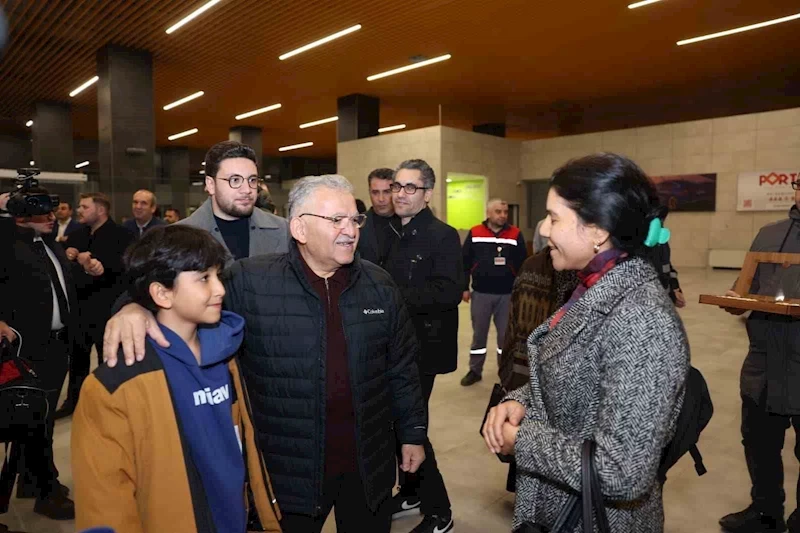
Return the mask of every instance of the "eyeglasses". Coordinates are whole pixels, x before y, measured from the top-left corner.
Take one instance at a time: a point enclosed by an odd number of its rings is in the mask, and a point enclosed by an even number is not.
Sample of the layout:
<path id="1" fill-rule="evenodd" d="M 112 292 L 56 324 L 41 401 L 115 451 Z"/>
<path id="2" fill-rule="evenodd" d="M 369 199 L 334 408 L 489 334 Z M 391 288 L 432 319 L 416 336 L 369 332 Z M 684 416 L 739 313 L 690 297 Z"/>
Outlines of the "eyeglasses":
<path id="1" fill-rule="evenodd" d="M 800 190 L 800 181 L 794 181 L 791 183 L 792 189 L 796 190 Z"/>
<path id="2" fill-rule="evenodd" d="M 324 219 L 331 221 L 335 229 L 341 230 L 345 228 L 348 222 L 354 225 L 358 228 L 362 228 L 366 224 L 367 216 L 364 214 L 359 214 L 351 216 L 345 216 L 341 215 L 333 216 L 326 216 L 310 213 L 303 213 L 298 217 L 306 216 L 306 215 Z"/>
<path id="3" fill-rule="evenodd" d="M 232 189 L 239 189 L 242 185 L 246 178 L 239 176 L 233 176 L 229 178 L 214 178 L 227 181 Z M 251 177 L 247 179 L 248 184 L 251 189 L 257 189 L 262 182 L 263 181 L 256 177 Z"/>
<path id="4" fill-rule="evenodd" d="M 406 194 L 411 195 L 415 194 L 419 190 L 429 190 L 433 188 L 428 187 L 424 187 L 418 186 L 412 183 L 408 183 L 403 185 L 394 181 L 390 186 L 390 190 L 394 193 L 399 193 L 401 189 L 405 191 Z"/>

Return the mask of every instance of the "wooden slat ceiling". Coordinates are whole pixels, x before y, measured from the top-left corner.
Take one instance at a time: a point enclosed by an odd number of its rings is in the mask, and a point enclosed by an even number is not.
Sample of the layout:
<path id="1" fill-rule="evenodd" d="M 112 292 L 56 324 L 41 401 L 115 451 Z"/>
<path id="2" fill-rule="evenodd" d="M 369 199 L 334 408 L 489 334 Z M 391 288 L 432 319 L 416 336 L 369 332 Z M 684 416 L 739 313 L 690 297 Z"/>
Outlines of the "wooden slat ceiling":
<path id="1" fill-rule="evenodd" d="M 438 124 L 441 104 L 443 124 L 469 128 L 471 124 L 529 116 L 557 102 L 592 102 L 695 87 L 712 87 L 717 80 L 751 79 L 760 73 L 796 69 L 800 55 L 800 21 L 686 47 L 676 47 L 677 40 L 800 12 L 798 1 L 671 0 L 629 11 L 624 0 L 224 0 L 169 36 L 164 31 L 206 0 L 1 0 L 10 22 L 10 41 L 0 62 L 0 131 L 21 133 L 37 99 L 72 103 L 76 138 L 97 138 L 96 90 L 92 87 L 73 99 L 67 93 L 95 74 L 96 51 L 108 42 L 153 52 L 157 143 L 206 147 L 226 137 L 229 126 L 250 125 L 264 128 L 264 153 L 277 154 L 277 147 L 312 140 L 316 146 L 291 155 L 335 155 L 335 123 L 300 131 L 298 124 L 336 114 L 336 97 L 360 91 L 381 98 L 381 126 L 406 123 L 410 129 Z M 432 57 L 447 53 L 454 55 L 449 61 L 371 83 L 366 76 L 407 64 L 412 56 Z M 364 26 L 360 31 L 282 62 L 278 55 L 355 24 Z M 278 102 L 284 105 L 280 110 L 235 122 L 234 115 Z M 161 106 L 201 89 L 205 96 L 168 112 Z M 201 132 L 170 144 L 166 136 L 196 126 Z"/>

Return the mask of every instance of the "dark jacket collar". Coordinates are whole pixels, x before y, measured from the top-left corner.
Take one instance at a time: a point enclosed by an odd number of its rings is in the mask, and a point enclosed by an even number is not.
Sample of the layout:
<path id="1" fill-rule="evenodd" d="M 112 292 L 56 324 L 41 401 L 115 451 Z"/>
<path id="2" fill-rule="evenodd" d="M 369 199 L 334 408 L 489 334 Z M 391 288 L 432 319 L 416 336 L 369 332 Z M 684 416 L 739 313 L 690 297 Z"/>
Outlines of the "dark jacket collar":
<path id="1" fill-rule="evenodd" d="M 308 291 L 317 296 L 317 292 L 315 291 L 309 278 L 306 273 L 307 266 L 299 251 L 299 248 L 296 241 L 292 239 L 289 245 L 288 257 L 289 263 L 301 283 Z M 351 286 L 361 273 L 361 260 L 356 252 L 353 263 L 345 268 L 349 269 L 347 287 Z"/>
<path id="2" fill-rule="evenodd" d="M 429 207 L 426 206 L 404 226 L 402 226 L 402 232 L 406 233 L 410 231 L 418 229 L 428 224 L 432 221 L 436 219 Z"/>

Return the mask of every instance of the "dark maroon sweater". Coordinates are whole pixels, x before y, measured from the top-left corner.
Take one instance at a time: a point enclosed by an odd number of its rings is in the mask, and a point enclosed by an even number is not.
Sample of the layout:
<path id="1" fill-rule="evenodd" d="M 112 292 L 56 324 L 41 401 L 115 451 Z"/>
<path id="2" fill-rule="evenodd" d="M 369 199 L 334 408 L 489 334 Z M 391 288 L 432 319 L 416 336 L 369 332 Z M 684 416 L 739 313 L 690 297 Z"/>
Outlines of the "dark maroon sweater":
<path id="1" fill-rule="evenodd" d="M 347 349 L 339 303 L 339 297 L 347 286 L 349 279 L 349 267 L 343 267 L 327 280 L 316 275 L 303 259 L 303 264 L 308 281 L 319 296 L 325 313 L 326 337 L 326 369 L 325 454 L 325 477 L 341 474 L 358 472 L 356 459 L 355 418 L 347 355 Z"/>

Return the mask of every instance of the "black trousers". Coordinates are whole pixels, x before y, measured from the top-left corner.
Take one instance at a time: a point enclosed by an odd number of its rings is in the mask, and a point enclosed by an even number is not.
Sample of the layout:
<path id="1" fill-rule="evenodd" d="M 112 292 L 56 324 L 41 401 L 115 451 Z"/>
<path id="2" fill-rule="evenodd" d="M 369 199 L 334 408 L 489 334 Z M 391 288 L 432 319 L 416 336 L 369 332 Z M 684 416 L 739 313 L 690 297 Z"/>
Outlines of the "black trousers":
<path id="1" fill-rule="evenodd" d="M 324 481 L 322 501 L 320 505 L 322 512 L 316 517 L 298 514 L 283 513 L 281 523 L 282 533 L 319 533 L 322 529 L 331 509 L 335 509 L 335 518 L 338 533 L 360 533 L 364 532 L 379 533 L 390 533 L 391 519 L 383 505 L 377 512 L 372 512 L 367 506 L 363 483 L 358 473 L 351 473 L 330 477 Z"/>
<path id="2" fill-rule="evenodd" d="M 54 415 L 62 385 L 67 374 L 69 354 L 72 348 L 68 342 L 51 338 L 48 343 L 44 358 L 39 358 L 30 361 L 34 370 L 40 378 L 44 388 L 48 390 L 48 400 L 50 408 L 46 422 L 46 432 L 39 437 L 27 441 L 21 445 L 20 483 L 25 484 L 32 483 L 36 485 L 36 493 L 39 498 L 46 498 L 57 485 L 59 473 L 54 461 L 53 447 Z"/>
<path id="3" fill-rule="evenodd" d="M 430 439 L 426 438 L 424 445 L 426 458 L 416 473 L 412 474 L 399 470 L 400 494 L 404 496 L 420 498 L 421 502 L 421 512 L 425 515 L 451 516 L 451 505 L 442 475 L 439 471 L 435 455 Z M 427 412 L 436 374 L 421 374 L 420 378 L 422 391 Z M 401 443 L 397 442 L 397 449 L 398 464 L 402 463 Z"/>
<path id="4" fill-rule="evenodd" d="M 785 497 L 784 484 L 784 472 L 781 452 L 784 446 L 785 432 L 792 425 L 797 437 L 794 453 L 800 461 L 800 416 L 792 416 L 778 415 L 767 412 L 765 408 L 766 402 L 762 394 L 762 402 L 757 402 L 748 396 L 742 396 L 742 435 L 746 461 L 752 484 L 751 497 L 754 505 L 762 512 L 771 516 L 783 517 Z M 800 483 L 799 481 L 796 497 L 800 497 Z M 797 504 L 800 508 L 800 499 Z"/>
<path id="5" fill-rule="evenodd" d="M 90 373 L 91 363 L 90 359 L 92 346 L 97 348 L 98 365 L 102 365 L 103 338 L 106 324 L 108 317 L 99 315 L 95 317 L 89 317 L 82 319 L 80 326 L 81 330 L 76 337 L 76 344 L 73 348 L 73 355 L 70 362 L 68 392 L 67 403 L 76 406 L 81 386 Z"/>

